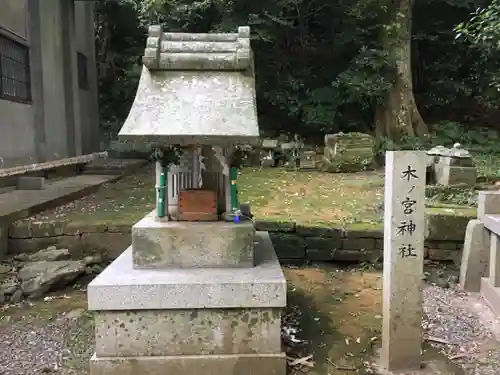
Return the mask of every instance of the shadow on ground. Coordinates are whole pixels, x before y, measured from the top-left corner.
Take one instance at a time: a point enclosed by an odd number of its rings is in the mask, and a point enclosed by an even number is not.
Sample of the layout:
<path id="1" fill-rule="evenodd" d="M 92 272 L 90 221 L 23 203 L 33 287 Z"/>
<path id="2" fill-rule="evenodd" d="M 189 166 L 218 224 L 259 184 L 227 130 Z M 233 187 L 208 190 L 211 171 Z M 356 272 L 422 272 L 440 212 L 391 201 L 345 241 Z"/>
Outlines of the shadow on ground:
<path id="1" fill-rule="evenodd" d="M 381 288 L 381 275 L 376 271 L 343 270 L 333 267 L 284 269 L 289 283 L 289 299 L 287 311 L 292 315 L 298 310 L 297 323 L 300 330 L 297 337 L 308 342 L 302 347 L 290 349 L 290 354 L 295 357 L 303 357 L 313 355 L 314 367 L 309 370 L 310 375 L 325 375 L 370 374 L 370 369 L 363 363 L 370 357 L 373 348 L 379 341 L 381 323 L 380 306 Z M 299 373 L 305 369 L 298 366 L 292 372 Z"/>
<path id="2" fill-rule="evenodd" d="M 360 269 L 340 269 L 334 266 L 322 266 L 320 267 L 284 268 L 289 288 L 288 305 L 284 319 L 285 324 L 298 328 L 297 338 L 306 342 L 300 345 L 287 346 L 287 354 L 294 359 L 312 356 L 313 366 L 291 366 L 290 374 L 331 375 L 373 374 L 370 363 L 374 358 L 374 351 L 380 346 L 382 279 L 381 271 L 372 268 Z M 43 327 L 47 325 L 59 324 L 64 333 L 64 354 L 58 375 L 88 374 L 88 363 L 93 350 L 93 315 L 86 310 L 86 292 L 74 289 L 69 289 L 62 293 L 40 300 L 0 309 L 0 341 L 10 327 L 20 323 L 43 336 Z M 429 274 L 430 278 L 437 273 L 433 269 Z M 443 278 L 443 274 L 439 270 L 437 278 Z M 431 349 L 426 355 L 433 355 Z M 448 269 L 444 277 L 449 277 Z"/>

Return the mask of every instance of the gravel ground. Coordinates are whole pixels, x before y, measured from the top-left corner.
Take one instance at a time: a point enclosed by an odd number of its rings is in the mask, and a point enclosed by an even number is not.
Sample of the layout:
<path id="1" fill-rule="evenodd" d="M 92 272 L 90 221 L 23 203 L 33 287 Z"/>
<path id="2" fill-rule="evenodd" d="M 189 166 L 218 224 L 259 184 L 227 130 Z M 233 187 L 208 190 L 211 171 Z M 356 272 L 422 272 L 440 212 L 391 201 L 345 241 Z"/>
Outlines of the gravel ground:
<path id="1" fill-rule="evenodd" d="M 423 323 L 429 343 L 444 353 L 456 363 L 463 367 L 466 375 L 498 375 L 500 371 L 500 339 L 499 321 L 485 305 L 479 296 L 465 293 L 456 288 L 449 288 L 445 289 L 435 286 L 427 286 L 424 290 L 424 311 L 426 315 Z"/>
<path id="2" fill-rule="evenodd" d="M 13 307 L 0 312 L 0 375 L 36 375 L 40 374 L 63 375 L 87 375 L 88 360 L 92 351 L 92 325 L 88 314 L 80 307 L 69 304 L 65 312 L 61 312 L 61 305 L 58 312 L 51 315 L 37 313 L 36 307 Z M 426 314 L 423 324 L 426 332 L 427 341 L 463 367 L 466 375 L 500 375 L 500 323 L 476 295 L 467 295 L 455 288 L 442 288 L 434 286 L 426 286 L 424 290 L 424 310 Z M 40 302 L 50 309 L 50 304 L 55 302 Z M 29 315 L 24 316 L 24 311 L 28 311 Z"/>
<path id="3" fill-rule="evenodd" d="M 72 308 L 65 312 L 47 315 L 45 311 L 39 314 L 36 308 L 21 305 L 9 308 L 3 311 L 0 317 L 0 375 L 37 375 L 41 374 L 60 375 L 83 375 L 87 373 L 88 361 L 92 346 L 91 338 L 92 330 L 88 315 L 83 308 Z M 20 311 L 30 311 L 28 316 L 20 316 Z M 46 302 L 46 306 L 52 302 Z"/>
<path id="4" fill-rule="evenodd" d="M 60 369 L 62 361 L 64 349 L 64 338 L 67 328 L 67 324 L 57 322 L 41 326 L 31 323 L 21 321 L 10 325 L 1 329 L 0 354 L 0 373 L 4 375 L 46 374 L 55 373 Z"/>

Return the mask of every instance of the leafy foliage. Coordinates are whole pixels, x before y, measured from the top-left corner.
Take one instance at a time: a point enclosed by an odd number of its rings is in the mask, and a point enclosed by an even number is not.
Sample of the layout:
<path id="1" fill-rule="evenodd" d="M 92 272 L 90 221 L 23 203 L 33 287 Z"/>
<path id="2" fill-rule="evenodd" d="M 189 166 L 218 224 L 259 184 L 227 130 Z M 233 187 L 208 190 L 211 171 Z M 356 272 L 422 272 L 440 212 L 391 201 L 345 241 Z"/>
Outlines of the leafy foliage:
<path id="1" fill-rule="evenodd" d="M 381 43 L 383 36 L 395 30 L 389 20 L 394 10 L 390 3 L 373 0 L 256 0 L 251 2 L 244 0 L 108 0 L 97 3 L 97 39 L 103 127 L 115 133 L 127 115 L 135 94 L 148 25 L 161 23 L 166 29 L 191 32 L 234 31 L 238 25 L 249 25 L 252 29 L 252 47 L 255 53 L 258 103 L 261 129 L 266 133 L 298 133 L 309 138 L 320 137 L 326 132 L 373 131 L 374 107 L 384 98 L 394 75 L 394 65 Z M 428 0 L 414 2 L 413 23 L 412 66 L 417 103 L 427 123 L 445 120 L 467 124 L 497 124 L 498 91 L 491 84 L 500 70 L 492 57 L 498 30 L 498 0 L 486 7 L 485 0 Z M 456 41 L 454 27 L 464 21 L 479 7 L 472 19 L 458 27 L 461 37 Z M 489 48 L 479 48 L 477 44 L 485 39 Z M 473 43 L 461 43 L 462 39 Z M 417 141 L 425 144 L 426 139 Z"/>

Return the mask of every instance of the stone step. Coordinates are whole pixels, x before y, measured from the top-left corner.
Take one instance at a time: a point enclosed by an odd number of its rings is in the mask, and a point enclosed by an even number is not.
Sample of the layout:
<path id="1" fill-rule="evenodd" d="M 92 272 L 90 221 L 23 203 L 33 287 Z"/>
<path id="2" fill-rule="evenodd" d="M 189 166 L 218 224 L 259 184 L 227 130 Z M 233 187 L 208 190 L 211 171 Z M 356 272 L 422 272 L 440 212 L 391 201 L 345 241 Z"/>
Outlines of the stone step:
<path id="1" fill-rule="evenodd" d="M 100 175 L 88 175 L 86 176 L 76 176 L 52 182 L 47 182 L 44 190 L 17 190 L 6 193 L 0 195 L 0 222 L 8 223 L 29 217 L 46 209 L 58 206 L 74 200 L 94 192 L 102 184 L 115 180 L 120 176 Z"/>
<path id="2" fill-rule="evenodd" d="M 191 375 L 286 375 L 286 357 L 284 352 L 280 354 L 258 354 L 236 355 L 213 355 L 142 357 L 108 357 L 100 358 L 95 355 L 91 358 L 90 365 L 90 375 L 137 375 L 141 374 L 156 375 L 170 375 L 174 374 Z"/>
<path id="3" fill-rule="evenodd" d="M 89 310 L 98 311 L 193 309 L 262 308 L 282 308 L 286 306 L 286 281 L 267 232 L 257 232 L 254 251 L 255 267 L 249 268 L 200 268 L 163 270 L 135 269 L 132 262 L 132 247 L 130 247 L 88 285 L 88 298 Z"/>

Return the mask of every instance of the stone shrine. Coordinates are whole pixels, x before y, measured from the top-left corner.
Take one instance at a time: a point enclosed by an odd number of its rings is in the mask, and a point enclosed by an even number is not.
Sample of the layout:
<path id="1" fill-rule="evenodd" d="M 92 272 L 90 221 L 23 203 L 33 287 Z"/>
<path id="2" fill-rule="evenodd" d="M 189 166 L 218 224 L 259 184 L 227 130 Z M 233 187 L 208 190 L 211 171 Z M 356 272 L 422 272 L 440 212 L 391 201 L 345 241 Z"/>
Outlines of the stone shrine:
<path id="1" fill-rule="evenodd" d="M 90 365 L 91 375 L 165 375 L 169 374 L 244 375 L 285 375 L 286 359 L 281 346 L 281 310 L 286 304 L 286 282 L 267 232 L 256 232 L 254 224 L 239 204 L 237 188 L 237 162 L 234 151 L 237 145 L 259 143 L 259 132 L 256 112 L 253 57 L 250 45 L 250 28 L 240 26 L 237 33 L 217 34 L 193 34 L 164 32 L 160 26 L 151 26 L 149 32 L 137 94 L 129 115 L 119 134 L 120 139 L 149 143 L 155 150 L 157 207 L 132 227 L 132 244 L 88 286 L 88 306 L 95 314 L 95 352 Z"/>
<path id="2" fill-rule="evenodd" d="M 375 163 L 375 156 L 374 152 L 375 140 L 371 135 L 356 132 L 350 133 L 344 133 L 340 132 L 335 134 L 325 134 L 325 142 L 323 164 L 323 169 L 329 172 L 337 173 L 342 172 L 356 172 L 372 168 Z"/>
<path id="3" fill-rule="evenodd" d="M 477 176 L 477 171 L 471 154 L 457 142 L 453 147 L 449 149 L 443 146 L 436 146 L 427 152 L 428 158 L 428 165 L 431 171 L 431 180 L 437 184 L 445 186 L 454 185 L 466 185 L 471 187 L 475 187 Z"/>

